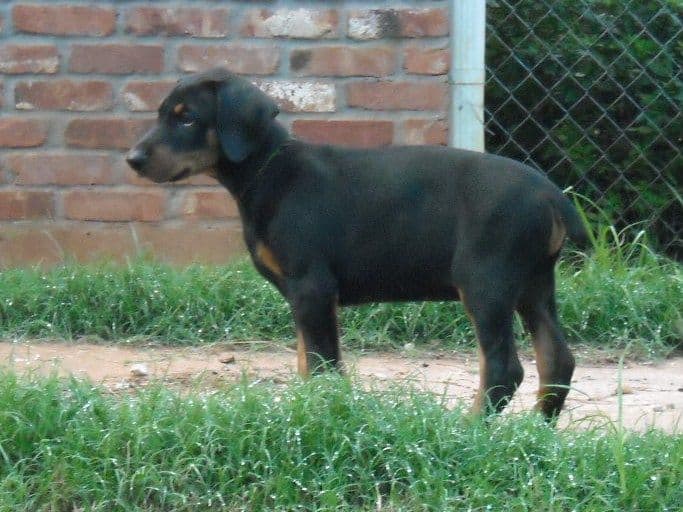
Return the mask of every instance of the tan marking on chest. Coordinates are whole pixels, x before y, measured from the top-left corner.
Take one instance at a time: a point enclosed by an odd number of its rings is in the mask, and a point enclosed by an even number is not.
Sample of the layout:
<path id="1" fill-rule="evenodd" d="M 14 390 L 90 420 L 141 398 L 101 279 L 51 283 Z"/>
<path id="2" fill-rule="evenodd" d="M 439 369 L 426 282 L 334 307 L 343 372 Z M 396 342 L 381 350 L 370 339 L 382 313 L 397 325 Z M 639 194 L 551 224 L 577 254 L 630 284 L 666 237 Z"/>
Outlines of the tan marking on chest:
<path id="1" fill-rule="evenodd" d="M 282 269 L 271 249 L 264 244 L 260 242 L 256 246 L 256 252 L 255 250 L 256 257 L 260 263 L 264 265 L 271 272 L 278 277 L 282 277 L 283 273 Z"/>

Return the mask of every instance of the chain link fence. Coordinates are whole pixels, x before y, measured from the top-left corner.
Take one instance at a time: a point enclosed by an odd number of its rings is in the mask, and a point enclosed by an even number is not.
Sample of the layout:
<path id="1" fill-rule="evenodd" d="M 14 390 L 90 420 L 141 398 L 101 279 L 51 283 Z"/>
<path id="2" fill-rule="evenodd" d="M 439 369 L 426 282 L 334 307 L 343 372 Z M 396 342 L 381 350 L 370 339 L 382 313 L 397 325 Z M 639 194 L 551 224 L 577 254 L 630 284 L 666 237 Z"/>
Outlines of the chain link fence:
<path id="1" fill-rule="evenodd" d="M 593 201 L 620 228 L 644 229 L 654 244 L 679 260 L 683 257 L 683 113 L 683 0 L 488 0 L 487 5 L 487 71 L 485 120 L 487 150 L 521 160 L 544 171 L 560 186 L 571 187 Z M 598 215 L 597 210 L 589 206 L 589 215 Z"/>

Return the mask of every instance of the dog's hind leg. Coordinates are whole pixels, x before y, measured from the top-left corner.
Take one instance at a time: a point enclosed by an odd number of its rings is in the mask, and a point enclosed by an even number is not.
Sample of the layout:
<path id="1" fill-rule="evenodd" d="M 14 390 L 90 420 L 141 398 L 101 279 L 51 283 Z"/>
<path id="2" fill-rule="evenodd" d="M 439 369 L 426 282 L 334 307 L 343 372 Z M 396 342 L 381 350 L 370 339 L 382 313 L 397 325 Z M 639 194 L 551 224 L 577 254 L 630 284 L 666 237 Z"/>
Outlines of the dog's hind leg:
<path id="1" fill-rule="evenodd" d="M 513 309 L 508 301 L 491 294 L 480 283 L 470 288 L 459 288 L 460 297 L 471 320 L 474 325 L 479 345 L 480 386 L 473 408 L 475 413 L 499 412 L 507 405 L 523 378 L 524 372 L 518 357 L 513 336 Z"/>
<path id="2" fill-rule="evenodd" d="M 569 390 L 571 379 L 575 366 L 574 358 L 564 338 L 558 320 L 554 292 L 554 277 L 552 268 L 531 283 L 527 292 L 521 299 L 517 309 L 532 337 L 540 383 L 538 393 L 538 401 L 536 406 L 549 420 L 559 414 Z"/>
<path id="3" fill-rule="evenodd" d="M 287 295 L 293 311 L 297 332 L 298 371 L 301 376 L 316 373 L 329 368 L 334 369 L 340 369 L 341 359 L 338 336 L 336 314 L 337 300 L 336 288 L 328 277 L 308 275 L 300 279 L 289 281 L 287 285 Z"/>

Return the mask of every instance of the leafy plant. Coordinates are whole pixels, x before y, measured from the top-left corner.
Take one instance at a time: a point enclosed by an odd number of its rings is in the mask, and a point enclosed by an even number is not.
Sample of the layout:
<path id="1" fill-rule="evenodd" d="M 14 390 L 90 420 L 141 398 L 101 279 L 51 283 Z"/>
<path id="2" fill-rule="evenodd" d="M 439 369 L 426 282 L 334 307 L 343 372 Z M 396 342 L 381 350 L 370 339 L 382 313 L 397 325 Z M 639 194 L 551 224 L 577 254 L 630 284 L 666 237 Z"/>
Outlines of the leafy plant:
<path id="1" fill-rule="evenodd" d="M 487 132 L 487 147 L 490 151 L 526 161 L 544 170 L 563 187 L 570 186 L 592 198 L 612 215 L 619 229 L 629 225 L 648 226 L 654 242 L 678 259 L 683 258 L 683 201 L 674 191 L 683 188 L 683 115 L 680 107 L 683 102 L 683 41 L 683 3 L 679 0 L 648 0 L 640 2 L 625 2 L 610 0 L 561 0 L 554 2 L 534 0 L 526 2 L 489 1 L 488 8 L 487 64 L 490 77 L 486 87 L 487 109 L 490 114 Z"/>

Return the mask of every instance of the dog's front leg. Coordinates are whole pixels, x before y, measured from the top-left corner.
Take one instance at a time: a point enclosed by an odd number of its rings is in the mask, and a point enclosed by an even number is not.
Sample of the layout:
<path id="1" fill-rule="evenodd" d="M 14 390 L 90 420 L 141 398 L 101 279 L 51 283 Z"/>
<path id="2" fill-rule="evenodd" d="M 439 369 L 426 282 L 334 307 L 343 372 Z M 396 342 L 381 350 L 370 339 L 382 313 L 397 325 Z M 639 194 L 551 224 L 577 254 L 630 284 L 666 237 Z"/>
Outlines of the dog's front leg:
<path id="1" fill-rule="evenodd" d="M 327 369 L 340 369 L 340 353 L 336 318 L 337 296 L 336 286 L 330 276 L 325 273 L 317 273 L 308 275 L 300 279 L 290 280 L 287 287 L 289 300 L 293 313 L 297 331 L 298 373 L 305 376 L 314 373 L 318 373 Z"/>

